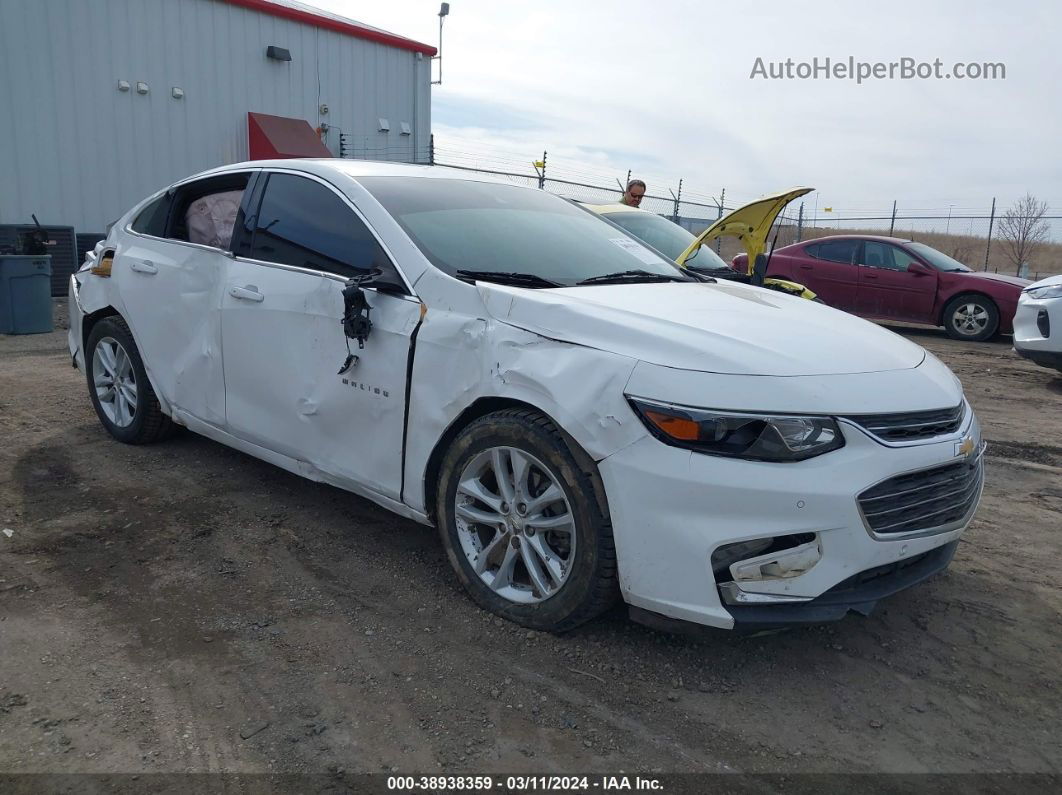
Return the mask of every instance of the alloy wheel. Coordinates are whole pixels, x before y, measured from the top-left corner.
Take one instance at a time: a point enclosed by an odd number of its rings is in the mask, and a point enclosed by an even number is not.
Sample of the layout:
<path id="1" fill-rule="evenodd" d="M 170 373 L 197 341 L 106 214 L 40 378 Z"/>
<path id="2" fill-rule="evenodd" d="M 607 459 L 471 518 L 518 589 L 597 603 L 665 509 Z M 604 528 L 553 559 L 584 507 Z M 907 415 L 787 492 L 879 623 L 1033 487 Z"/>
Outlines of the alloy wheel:
<path id="1" fill-rule="evenodd" d="M 93 353 L 92 366 L 93 383 L 101 409 L 109 421 L 118 427 L 128 427 L 133 421 L 137 408 L 137 387 L 134 369 L 129 356 L 122 344 L 112 337 L 103 337 L 97 344 Z"/>
<path id="2" fill-rule="evenodd" d="M 455 501 L 455 517 L 461 548 L 476 575 L 496 594 L 514 603 L 527 604 L 541 602 L 557 593 L 568 579 L 576 551 L 576 533 L 574 514 L 558 478 L 545 464 L 525 451 L 512 447 L 491 447 L 474 456 L 461 473 Z"/>
<path id="3" fill-rule="evenodd" d="M 956 331 L 965 336 L 975 336 L 983 332 L 990 321 L 990 316 L 988 310 L 980 304 L 972 302 L 968 302 L 958 305 L 953 312 L 951 321 Z"/>

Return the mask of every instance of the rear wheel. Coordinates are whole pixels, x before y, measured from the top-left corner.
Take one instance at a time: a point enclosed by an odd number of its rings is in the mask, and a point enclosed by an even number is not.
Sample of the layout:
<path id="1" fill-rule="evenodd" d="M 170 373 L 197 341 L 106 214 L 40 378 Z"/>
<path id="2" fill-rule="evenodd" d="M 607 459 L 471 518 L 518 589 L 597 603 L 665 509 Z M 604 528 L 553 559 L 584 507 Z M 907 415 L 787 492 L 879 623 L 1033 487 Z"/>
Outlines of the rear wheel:
<path id="1" fill-rule="evenodd" d="M 149 381 L 140 355 L 127 325 L 121 317 L 114 316 L 102 319 L 93 328 L 86 346 L 86 372 L 90 398 L 102 425 L 116 440 L 131 444 L 145 444 L 164 439 L 172 431 L 172 423 L 162 410 Z"/>
<path id="2" fill-rule="evenodd" d="M 948 335 L 955 339 L 974 341 L 983 341 L 992 337 L 997 331 L 999 324 L 999 312 L 994 302 L 985 296 L 974 294 L 956 296 L 946 306 L 943 315 L 943 324 Z"/>
<path id="3" fill-rule="evenodd" d="M 531 410 L 514 409 L 490 414 L 472 423 L 457 436 L 442 462 L 436 510 L 440 534 L 450 562 L 465 588 L 482 607 L 514 622 L 537 630 L 566 631 L 594 617 L 610 607 L 617 593 L 615 550 L 607 512 L 594 496 L 602 491 L 596 472 L 583 471 L 560 431 L 547 418 Z"/>

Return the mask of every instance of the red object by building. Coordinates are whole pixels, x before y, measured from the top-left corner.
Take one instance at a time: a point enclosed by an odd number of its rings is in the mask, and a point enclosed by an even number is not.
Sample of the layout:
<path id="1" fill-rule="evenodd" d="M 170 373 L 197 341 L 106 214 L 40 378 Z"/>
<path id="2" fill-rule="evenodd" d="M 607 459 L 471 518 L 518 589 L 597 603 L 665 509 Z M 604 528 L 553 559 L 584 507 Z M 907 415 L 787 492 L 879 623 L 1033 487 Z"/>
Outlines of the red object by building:
<path id="1" fill-rule="evenodd" d="M 333 157 L 330 152 L 307 121 L 300 119 L 248 112 L 248 130 L 249 158 L 253 160 L 313 157 Z"/>

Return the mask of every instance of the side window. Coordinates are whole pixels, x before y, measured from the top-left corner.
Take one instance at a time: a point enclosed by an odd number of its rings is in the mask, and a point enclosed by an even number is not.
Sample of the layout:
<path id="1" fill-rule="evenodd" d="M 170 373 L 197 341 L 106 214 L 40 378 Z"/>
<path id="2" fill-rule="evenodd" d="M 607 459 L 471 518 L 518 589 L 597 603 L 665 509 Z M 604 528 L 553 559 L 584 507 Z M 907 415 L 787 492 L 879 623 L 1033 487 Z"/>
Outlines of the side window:
<path id="1" fill-rule="evenodd" d="M 897 270 L 904 271 L 908 271 L 910 265 L 918 262 L 917 258 L 900 248 L 895 246 L 890 246 L 892 253 L 894 266 Z"/>
<path id="2" fill-rule="evenodd" d="M 813 258 L 819 258 L 819 244 L 809 244 L 803 248 L 804 254 Z"/>
<path id="3" fill-rule="evenodd" d="M 132 230 L 139 233 L 159 237 L 164 237 L 166 232 L 166 224 L 173 195 L 168 191 L 144 207 L 137 216 L 131 226 Z"/>
<path id="4" fill-rule="evenodd" d="M 813 256 L 819 259 L 834 262 L 848 264 L 854 263 L 856 254 L 860 241 L 856 240 L 840 240 L 818 243 L 816 252 Z"/>
<path id="5" fill-rule="evenodd" d="M 180 186 L 175 192 L 166 237 L 175 240 L 209 246 L 225 250 L 229 248 L 244 192 L 251 176 L 247 173 L 235 173 L 206 178 Z"/>
<path id="6" fill-rule="evenodd" d="M 894 267 L 892 258 L 891 247 L 885 244 L 875 241 L 867 240 L 864 244 L 863 264 L 869 267 L 884 268 L 892 269 Z"/>
<path id="7" fill-rule="evenodd" d="M 393 273 L 394 268 L 368 228 L 337 194 L 325 186 L 310 179 L 288 174 L 270 174 L 257 217 L 250 256 L 255 259 L 332 273 L 347 278 L 363 274 L 374 268 Z"/>

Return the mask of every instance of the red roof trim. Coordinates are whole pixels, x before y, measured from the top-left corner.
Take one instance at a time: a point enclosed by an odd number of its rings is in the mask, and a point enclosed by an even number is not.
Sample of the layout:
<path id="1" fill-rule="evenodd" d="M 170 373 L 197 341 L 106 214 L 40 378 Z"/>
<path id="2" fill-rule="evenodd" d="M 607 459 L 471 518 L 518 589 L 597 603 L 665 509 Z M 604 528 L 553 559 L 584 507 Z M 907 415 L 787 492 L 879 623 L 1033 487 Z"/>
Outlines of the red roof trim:
<path id="1" fill-rule="evenodd" d="M 273 3 L 268 0 L 222 0 L 224 2 L 277 17 L 291 20 L 334 31 L 355 37 L 421 53 L 430 56 L 436 55 L 436 48 L 410 39 L 381 31 L 364 28 L 354 24 L 294 8 Z"/>

